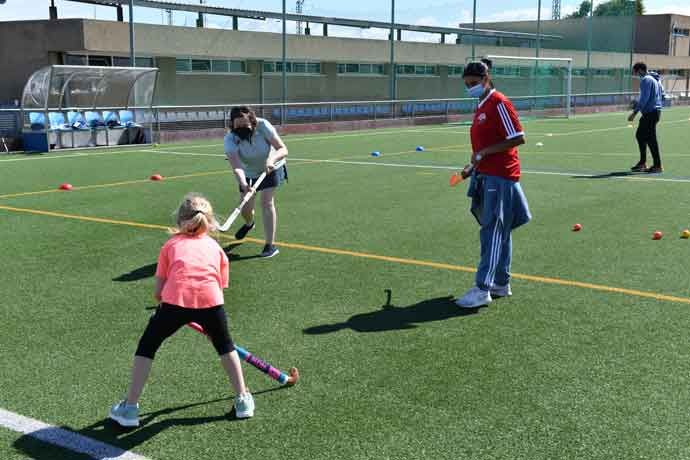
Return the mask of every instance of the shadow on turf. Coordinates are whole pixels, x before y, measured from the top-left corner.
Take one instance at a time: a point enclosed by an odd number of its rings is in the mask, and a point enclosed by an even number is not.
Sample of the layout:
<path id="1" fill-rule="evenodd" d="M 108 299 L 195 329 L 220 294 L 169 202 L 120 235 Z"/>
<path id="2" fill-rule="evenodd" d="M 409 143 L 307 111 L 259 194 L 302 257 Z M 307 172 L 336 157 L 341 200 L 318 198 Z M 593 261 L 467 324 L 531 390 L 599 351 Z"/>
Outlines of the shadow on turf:
<path id="1" fill-rule="evenodd" d="M 157 262 L 140 267 L 129 272 L 121 275 L 113 279 L 113 281 L 120 282 L 131 282 L 141 280 L 147 278 L 153 277 L 155 274 L 157 266 Z"/>
<path id="2" fill-rule="evenodd" d="M 70 427 L 53 427 L 40 430 L 31 436 L 23 435 L 13 443 L 13 447 L 34 460 L 84 460 L 94 458 L 89 456 L 58 447 L 40 439 L 50 440 L 60 436 L 60 430 L 67 430 L 107 444 L 126 451 L 133 450 L 139 445 L 171 427 L 204 425 L 210 423 L 234 421 L 241 422 L 242 420 L 236 418 L 233 409 L 224 414 L 200 417 L 176 417 L 155 421 L 159 417 L 168 415 L 191 408 L 223 402 L 232 403 L 233 397 L 226 397 L 164 409 L 140 415 L 140 427 L 131 429 L 123 428 L 113 421 L 106 418 L 84 428 L 77 430 Z M 118 457 L 118 453 L 113 449 L 96 458 L 104 460 Z M 284 386 L 279 386 L 256 392 L 252 392 L 254 396 L 288 388 Z"/>
<path id="3" fill-rule="evenodd" d="M 345 322 L 310 327 L 303 330 L 304 334 L 315 335 L 335 332 L 345 329 L 350 329 L 357 332 L 377 332 L 409 329 L 416 328 L 418 323 L 434 321 L 439 321 L 461 316 L 469 316 L 477 313 L 479 308 L 464 309 L 457 306 L 450 295 L 426 300 L 406 307 L 397 307 L 393 305 L 384 305 L 381 309 L 371 312 L 352 316 Z"/>
<path id="4" fill-rule="evenodd" d="M 594 175 L 576 175 L 572 178 L 581 179 L 603 179 L 619 177 L 626 177 L 636 175 L 646 175 L 646 173 L 633 172 L 629 171 L 618 171 L 614 172 L 606 173 Z"/>
<path id="5" fill-rule="evenodd" d="M 152 277 L 156 274 L 157 263 L 153 263 L 135 269 L 127 273 L 125 273 L 114 278 L 113 281 L 120 282 L 133 282 Z M 261 255 L 245 256 L 241 256 L 232 253 L 232 250 L 241 245 L 241 243 L 234 243 L 223 248 L 231 262 L 232 261 L 239 261 L 259 258 Z"/>
<path id="6" fill-rule="evenodd" d="M 248 260 L 260 258 L 262 257 L 258 254 L 247 256 L 241 256 L 237 254 L 232 253 L 232 250 L 242 245 L 242 243 L 233 243 L 223 248 L 226 254 L 231 262 L 238 261 Z"/>

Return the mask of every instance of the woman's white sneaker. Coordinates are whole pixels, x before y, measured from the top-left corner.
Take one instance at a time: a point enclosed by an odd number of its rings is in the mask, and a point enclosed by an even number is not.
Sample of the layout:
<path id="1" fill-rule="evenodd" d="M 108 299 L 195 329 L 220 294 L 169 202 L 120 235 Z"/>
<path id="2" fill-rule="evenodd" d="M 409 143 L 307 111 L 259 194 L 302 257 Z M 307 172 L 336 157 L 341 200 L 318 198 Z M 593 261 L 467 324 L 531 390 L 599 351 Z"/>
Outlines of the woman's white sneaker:
<path id="1" fill-rule="evenodd" d="M 490 292 L 481 289 L 475 286 L 466 292 L 462 297 L 457 299 L 455 302 L 456 305 L 463 308 L 475 308 L 487 305 L 492 302 L 492 298 Z"/>

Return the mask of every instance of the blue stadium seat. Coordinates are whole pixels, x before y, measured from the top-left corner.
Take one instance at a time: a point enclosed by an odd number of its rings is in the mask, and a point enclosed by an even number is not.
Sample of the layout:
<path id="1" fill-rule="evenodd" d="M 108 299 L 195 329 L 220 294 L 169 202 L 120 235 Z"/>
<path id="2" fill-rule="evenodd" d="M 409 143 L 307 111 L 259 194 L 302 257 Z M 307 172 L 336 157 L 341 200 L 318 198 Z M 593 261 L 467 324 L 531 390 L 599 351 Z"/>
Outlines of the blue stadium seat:
<path id="1" fill-rule="evenodd" d="M 50 112 L 49 115 L 50 129 L 55 131 L 60 130 L 68 130 L 71 128 L 66 124 L 64 115 L 60 112 Z"/>
<path id="2" fill-rule="evenodd" d="M 92 111 L 88 111 L 85 113 L 85 117 L 87 125 L 92 128 L 96 128 L 106 126 L 99 112 Z"/>
<path id="3" fill-rule="evenodd" d="M 77 129 L 88 129 L 86 121 L 83 115 L 79 112 L 73 111 L 67 112 L 67 117 L 68 123 L 72 128 Z"/>
<path id="4" fill-rule="evenodd" d="M 103 111 L 103 118 L 105 123 L 108 127 L 112 128 L 121 127 L 120 122 L 117 113 L 113 111 Z"/>
<path id="5" fill-rule="evenodd" d="M 120 122 L 122 125 L 127 126 L 134 125 L 134 116 L 132 112 L 128 110 L 120 110 L 119 112 L 119 116 Z"/>
<path id="6" fill-rule="evenodd" d="M 36 112 L 29 112 L 29 119 L 31 130 L 36 131 L 46 130 L 46 122 L 44 113 Z"/>

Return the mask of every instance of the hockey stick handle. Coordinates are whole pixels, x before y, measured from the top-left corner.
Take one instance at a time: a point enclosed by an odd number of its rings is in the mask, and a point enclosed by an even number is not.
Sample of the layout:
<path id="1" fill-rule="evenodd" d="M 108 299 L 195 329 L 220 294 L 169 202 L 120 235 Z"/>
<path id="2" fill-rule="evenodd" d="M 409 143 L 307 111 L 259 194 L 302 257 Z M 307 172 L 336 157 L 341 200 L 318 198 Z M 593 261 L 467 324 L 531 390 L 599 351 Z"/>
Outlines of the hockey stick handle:
<path id="1" fill-rule="evenodd" d="M 235 344 L 235 348 L 241 360 L 246 362 L 265 373 L 282 385 L 292 385 L 296 384 L 299 378 L 299 373 L 296 367 L 291 368 L 288 375 L 259 358 L 255 356 L 239 345 Z M 205 335 L 207 335 L 202 326 L 194 322 L 192 322 L 187 325 L 193 329 Z"/>
<path id="2" fill-rule="evenodd" d="M 245 196 L 241 203 L 239 207 L 240 209 L 246 204 L 256 191 L 266 177 L 268 172 L 264 171 L 257 179 L 250 189 L 250 193 Z M 284 166 L 286 163 L 285 157 L 274 164 L 274 171 L 276 171 L 280 168 Z"/>
<path id="3" fill-rule="evenodd" d="M 218 228 L 222 233 L 229 229 L 241 212 L 244 207 L 255 194 L 258 188 L 267 176 L 266 170 L 264 171 L 257 179 L 248 192 L 243 198 L 240 203 L 222 225 Z M 274 164 L 274 171 L 282 167 L 286 164 L 286 160 L 283 158 Z"/>

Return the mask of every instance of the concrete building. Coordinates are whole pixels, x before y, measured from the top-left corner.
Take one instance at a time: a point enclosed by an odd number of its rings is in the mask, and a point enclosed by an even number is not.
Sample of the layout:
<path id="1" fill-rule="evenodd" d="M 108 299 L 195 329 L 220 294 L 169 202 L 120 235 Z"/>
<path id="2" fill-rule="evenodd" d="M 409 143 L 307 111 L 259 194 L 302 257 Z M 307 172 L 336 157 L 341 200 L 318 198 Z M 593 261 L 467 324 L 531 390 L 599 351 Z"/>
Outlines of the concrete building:
<path id="1" fill-rule="evenodd" d="M 690 57 L 690 16 L 663 14 L 661 15 L 646 15 L 634 17 L 636 30 L 632 30 L 633 21 L 631 17 L 617 16 L 596 16 L 592 18 L 592 51 L 613 51 L 625 53 L 630 51 L 632 42 L 636 43 L 633 51 L 638 54 L 672 56 L 686 58 Z M 586 50 L 589 25 L 589 18 L 576 18 L 574 19 L 550 20 L 541 21 L 541 31 L 545 34 L 559 34 L 563 39 L 549 43 L 549 47 L 559 49 Z M 529 33 L 537 33 L 537 21 L 511 21 L 505 22 L 477 23 L 477 27 L 506 31 Z M 469 42 L 472 37 L 462 36 L 462 42 Z M 678 60 L 679 64 L 687 64 L 686 60 Z M 471 24 L 460 24 L 464 27 L 471 27 Z"/>
<path id="2" fill-rule="evenodd" d="M 281 71 L 282 40 L 281 34 L 142 24 L 135 24 L 137 65 L 160 67 L 156 104 L 179 105 L 279 102 L 282 94 Z M 6 69 L 0 82 L 0 103 L 19 99 L 24 84 L 30 74 L 41 67 L 54 64 L 129 65 L 129 40 L 128 25 L 122 22 L 79 19 L 0 22 L 0 60 Z M 390 64 L 390 46 L 388 41 L 300 35 L 288 35 L 287 40 L 288 70 L 288 99 L 293 102 L 316 101 L 384 100 L 389 98 Z M 471 55 L 471 46 L 463 41 L 459 44 L 442 44 L 396 41 L 397 99 L 457 98 L 465 96 L 461 81 L 462 66 Z M 564 35 L 562 40 L 549 40 L 542 43 L 541 56 L 572 57 L 575 70 L 573 92 L 598 92 L 627 90 L 631 87 L 628 69 L 632 55 L 622 47 L 593 46 L 589 64 L 597 71 L 586 84 L 582 70 L 587 64 L 587 55 L 582 46 L 582 24 L 568 21 L 545 21 L 544 32 Z M 690 26 L 690 17 L 668 16 L 639 18 L 641 24 L 651 21 L 643 30 L 674 24 L 676 35 L 657 40 L 638 40 L 640 45 L 632 60 L 644 60 L 655 69 L 679 71 L 687 79 L 690 74 L 690 44 L 684 34 Z M 535 50 L 517 42 L 507 47 L 505 41 L 478 44 L 477 54 L 534 56 Z M 507 73 L 497 76 L 503 90 L 511 96 L 528 95 L 535 88 L 528 79 Z M 541 75 L 538 81 L 544 93 L 563 93 L 563 74 Z M 527 30 L 531 25 L 520 22 L 486 25 L 516 31 Z M 609 22 L 595 18 L 596 29 L 616 30 Z"/>

